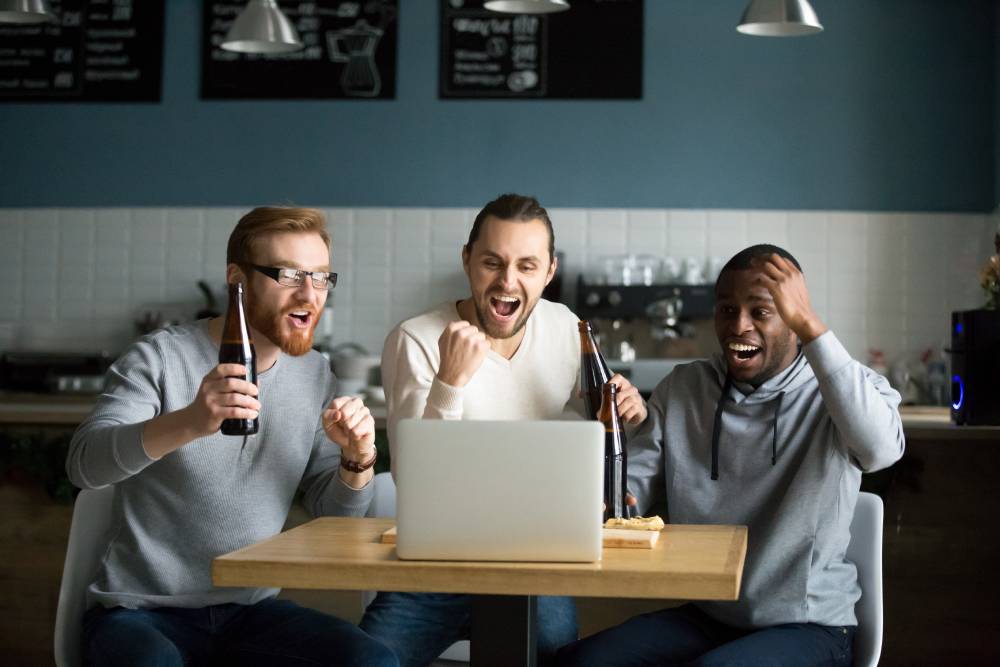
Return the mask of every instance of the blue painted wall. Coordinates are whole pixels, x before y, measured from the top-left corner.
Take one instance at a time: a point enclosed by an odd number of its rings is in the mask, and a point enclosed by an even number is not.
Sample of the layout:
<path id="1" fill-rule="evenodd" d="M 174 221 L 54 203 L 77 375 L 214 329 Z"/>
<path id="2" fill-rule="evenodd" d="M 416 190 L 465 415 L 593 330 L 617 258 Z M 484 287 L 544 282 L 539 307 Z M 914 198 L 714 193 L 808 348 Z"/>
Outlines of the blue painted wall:
<path id="1" fill-rule="evenodd" d="M 747 0 L 646 0 L 644 96 L 643 101 L 541 102 L 442 101 L 437 99 L 437 0 L 401 0 L 397 99 L 393 101 L 204 102 L 198 99 L 200 2 L 168 0 L 163 102 L 155 105 L 65 104 L 1 104 L 0 206 L 235 205 L 270 202 L 397 206 L 476 206 L 505 189 L 536 193 L 548 206 L 779 208 L 992 211 L 1000 194 L 995 41 L 998 30 L 991 0 L 813 0 L 827 31 L 816 37 L 780 40 L 744 37 L 733 30 Z"/>

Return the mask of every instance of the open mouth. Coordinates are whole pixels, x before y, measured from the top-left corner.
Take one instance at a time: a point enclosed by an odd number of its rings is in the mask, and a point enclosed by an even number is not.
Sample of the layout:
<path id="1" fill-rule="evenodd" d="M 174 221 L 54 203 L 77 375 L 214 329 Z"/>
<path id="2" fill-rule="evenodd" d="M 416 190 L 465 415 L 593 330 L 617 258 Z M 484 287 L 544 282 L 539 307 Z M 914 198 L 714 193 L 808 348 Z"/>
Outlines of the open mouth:
<path id="1" fill-rule="evenodd" d="M 312 313 L 306 310 L 293 310 L 288 315 L 289 319 L 295 328 L 308 328 L 310 325 L 313 317 Z"/>
<path id="2" fill-rule="evenodd" d="M 751 360 L 763 351 L 761 347 L 744 343 L 731 342 L 727 344 L 727 350 L 730 357 L 743 362 Z"/>
<path id="3" fill-rule="evenodd" d="M 495 317 L 500 320 L 509 320 L 517 311 L 521 304 L 519 298 L 503 295 L 490 297 L 490 305 Z"/>

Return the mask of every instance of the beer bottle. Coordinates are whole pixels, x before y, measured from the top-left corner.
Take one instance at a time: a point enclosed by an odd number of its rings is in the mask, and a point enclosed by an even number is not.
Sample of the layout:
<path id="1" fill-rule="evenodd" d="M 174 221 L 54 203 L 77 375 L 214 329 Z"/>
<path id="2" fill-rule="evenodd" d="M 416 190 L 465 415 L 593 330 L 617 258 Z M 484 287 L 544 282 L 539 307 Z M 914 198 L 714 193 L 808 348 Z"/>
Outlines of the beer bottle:
<path id="1" fill-rule="evenodd" d="M 578 323 L 581 346 L 580 381 L 580 387 L 585 406 L 585 416 L 589 419 L 595 419 L 602 402 L 602 393 L 604 385 L 609 381 L 611 374 L 595 340 L 590 322 L 583 320 Z"/>
<path id="2" fill-rule="evenodd" d="M 219 353 L 219 363 L 235 363 L 244 365 L 247 370 L 246 376 L 235 376 L 254 384 L 257 382 L 256 363 L 256 355 L 246 316 L 242 283 L 229 284 L 229 300 Z M 258 419 L 227 419 L 222 422 L 220 430 L 225 435 L 245 436 L 257 433 L 259 425 Z"/>
<path id="3" fill-rule="evenodd" d="M 608 381 L 603 387 L 602 400 L 598 419 L 603 423 L 605 432 L 604 497 L 605 510 L 604 515 L 605 522 L 608 518 L 629 518 L 625 495 L 627 480 L 627 464 L 624 433 L 617 406 L 617 396 L 618 386 Z"/>

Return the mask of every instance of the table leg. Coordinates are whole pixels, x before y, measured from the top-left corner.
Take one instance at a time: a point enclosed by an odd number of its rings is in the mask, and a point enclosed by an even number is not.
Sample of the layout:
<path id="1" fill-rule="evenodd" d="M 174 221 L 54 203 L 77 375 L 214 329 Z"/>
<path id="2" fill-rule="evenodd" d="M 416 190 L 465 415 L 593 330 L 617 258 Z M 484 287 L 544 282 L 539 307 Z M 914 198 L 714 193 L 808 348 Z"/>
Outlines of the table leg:
<path id="1" fill-rule="evenodd" d="M 535 667 L 537 658 L 537 600 L 536 596 L 474 595 L 472 604 L 471 633 L 471 664 L 476 667 L 523 665 L 527 667 Z"/>

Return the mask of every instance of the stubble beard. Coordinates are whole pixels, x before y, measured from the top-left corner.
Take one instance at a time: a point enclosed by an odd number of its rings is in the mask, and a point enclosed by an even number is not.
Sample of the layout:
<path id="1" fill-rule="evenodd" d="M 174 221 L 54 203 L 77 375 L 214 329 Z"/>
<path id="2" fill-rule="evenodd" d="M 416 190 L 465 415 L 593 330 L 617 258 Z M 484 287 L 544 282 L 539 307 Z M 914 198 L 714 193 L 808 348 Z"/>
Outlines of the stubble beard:
<path id="1" fill-rule="evenodd" d="M 516 335 L 523 329 L 537 302 L 529 308 L 525 307 L 523 313 L 515 322 L 513 327 L 509 333 L 496 327 L 490 318 L 490 314 L 487 306 L 484 307 L 479 301 L 473 300 L 475 311 L 481 328 L 488 337 L 497 340 L 510 338 Z"/>

